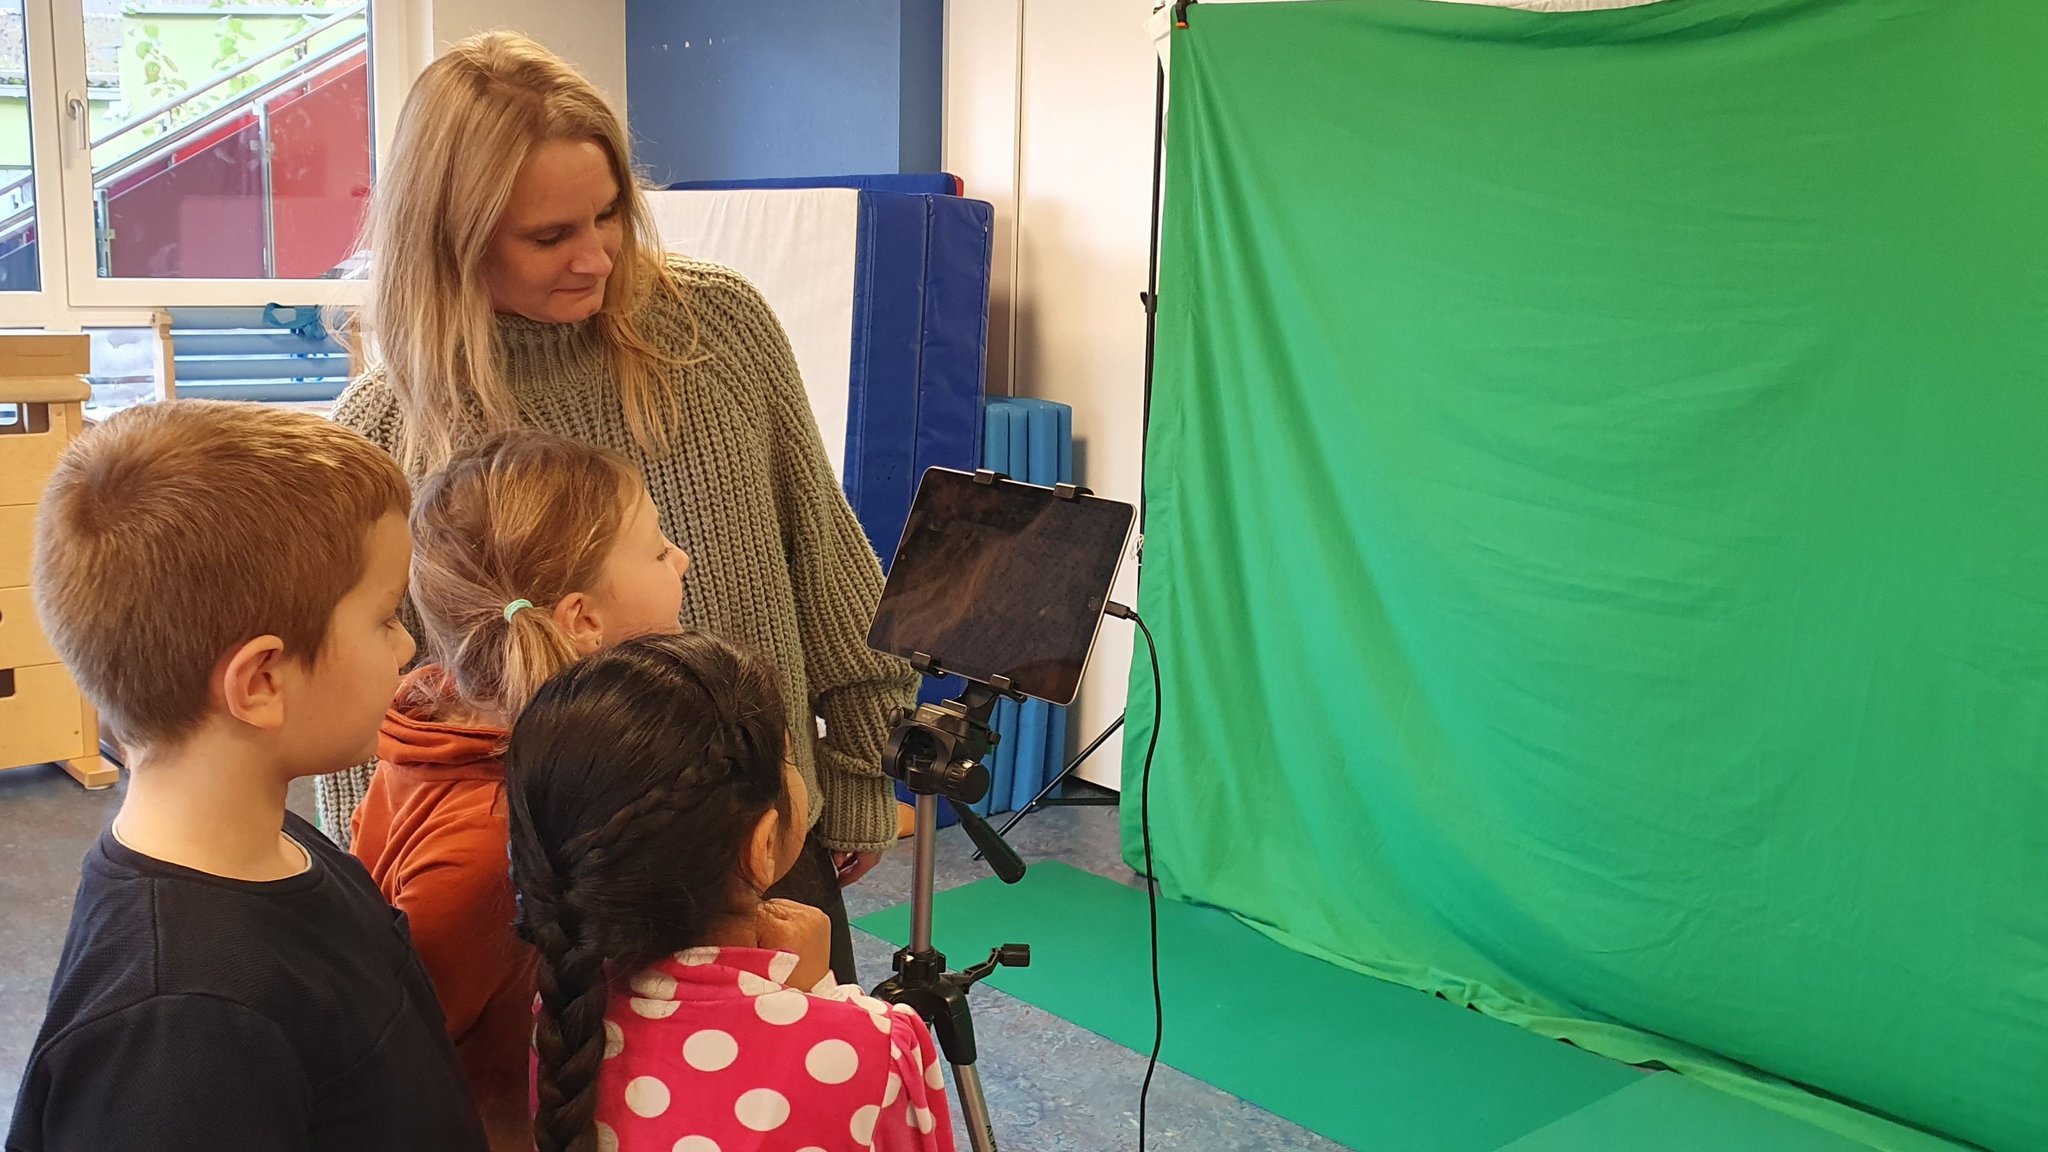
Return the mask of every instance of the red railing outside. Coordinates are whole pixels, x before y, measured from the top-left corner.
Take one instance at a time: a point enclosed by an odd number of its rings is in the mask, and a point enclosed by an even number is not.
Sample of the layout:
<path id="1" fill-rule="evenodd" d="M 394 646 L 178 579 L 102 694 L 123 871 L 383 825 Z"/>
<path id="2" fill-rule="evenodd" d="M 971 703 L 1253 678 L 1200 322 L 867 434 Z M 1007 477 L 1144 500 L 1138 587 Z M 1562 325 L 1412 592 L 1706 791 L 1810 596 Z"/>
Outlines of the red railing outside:
<path id="1" fill-rule="evenodd" d="M 228 117 L 203 140 L 146 163 L 101 189 L 103 222 L 110 230 L 105 273 L 114 277 L 315 278 L 325 276 L 353 252 L 367 204 L 370 170 L 367 63 L 358 61 L 315 78 L 287 96 Z"/>
<path id="2" fill-rule="evenodd" d="M 367 60 L 310 85 L 308 90 L 271 106 L 275 276 L 287 278 L 325 277 L 355 251 L 370 192 L 372 171 L 369 74 Z"/>
<path id="3" fill-rule="evenodd" d="M 353 254 L 368 201 L 372 166 L 367 35 L 362 32 L 303 58 L 303 64 L 170 132 L 153 144 L 95 172 L 100 276 L 155 278 L 317 278 L 330 275 Z M 31 208 L 0 222 L 0 261 L 34 267 L 39 230 Z M 272 51 L 307 53 L 312 31 Z M 149 121 L 139 118 L 95 141 L 96 147 Z M 223 82 L 234 73 L 225 73 L 186 94 L 188 100 Z M 359 6 L 335 13 L 328 26 L 362 12 Z"/>

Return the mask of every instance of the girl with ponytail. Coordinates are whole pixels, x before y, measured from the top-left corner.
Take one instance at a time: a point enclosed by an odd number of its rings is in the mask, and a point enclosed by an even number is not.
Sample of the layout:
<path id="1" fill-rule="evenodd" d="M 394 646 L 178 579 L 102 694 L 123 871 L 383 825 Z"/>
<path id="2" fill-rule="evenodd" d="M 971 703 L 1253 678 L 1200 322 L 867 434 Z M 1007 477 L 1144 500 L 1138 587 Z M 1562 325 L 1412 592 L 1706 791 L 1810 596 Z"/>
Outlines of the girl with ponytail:
<path id="1" fill-rule="evenodd" d="M 351 849 L 367 866 L 384 895 L 407 919 L 494 1150 L 531 1148 L 527 1082 L 535 979 L 533 951 L 513 933 L 514 901 L 508 873 L 503 754 L 511 723 L 542 683 L 580 656 L 637 635 L 675 631 L 688 558 L 664 537 L 644 483 L 622 457 L 604 449 L 533 430 L 499 434 L 457 455 L 419 486 L 412 512 L 411 594 L 425 635 L 429 661 L 405 677 L 382 726 L 372 786 L 353 818 Z"/>
<path id="2" fill-rule="evenodd" d="M 539 951 L 532 1145 L 538 1152 L 857 1152 L 950 1152 L 954 1147 L 939 1054 L 922 1020 L 829 980 L 830 926 L 824 912 L 766 896 L 804 853 L 808 788 L 792 757 L 778 675 L 768 661 L 704 633 L 640 638 L 584 658 L 541 687 L 513 728 L 506 760 L 513 882 L 519 895 L 518 930 Z"/>

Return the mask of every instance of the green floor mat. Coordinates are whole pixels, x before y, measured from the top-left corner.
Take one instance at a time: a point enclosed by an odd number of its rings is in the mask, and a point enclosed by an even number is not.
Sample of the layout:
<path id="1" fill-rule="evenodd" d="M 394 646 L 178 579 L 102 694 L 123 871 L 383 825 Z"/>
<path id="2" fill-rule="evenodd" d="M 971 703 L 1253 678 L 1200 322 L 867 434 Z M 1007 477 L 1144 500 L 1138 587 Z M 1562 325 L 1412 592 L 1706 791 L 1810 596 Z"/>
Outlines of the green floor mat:
<path id="1" fill-rule="evenodd" d="M 1766 1152 L 1870 1152 L 1864 1144 L 1671 1073 L 1659 1073 L 1604 1098 L 1505 1148 L 1502 1152 L 1728 1152 L 1735 1150 Z"/>
<path id="2" fill-rule="evenodd" d="M 1291 951 L 1218 911 L 1160 902 L 1161 969 L 1167 1020 L 1165 1063 L 1351 1148 L 1408 1152 L 1491 1152 L 1646 1079 L 1642 1073 L 1400 986 L 1376 980 Z M 986 880 L 941 894 L 935 903 L 935 942 L 956 968 L 979 960 L 996 944 L 1015 941 L 1034 947 L 1032 968 L 1000 971 L 990 982 L 1016 997 L 1135 1050 L 1149 1050 L 1153 1027 L 1144 893 L 1058 863 L 1039 863 L 1017 887 Z M 900 945 L 908 938 L 909 909 L 898 907 L 860 919 L 859 927 Z"/>

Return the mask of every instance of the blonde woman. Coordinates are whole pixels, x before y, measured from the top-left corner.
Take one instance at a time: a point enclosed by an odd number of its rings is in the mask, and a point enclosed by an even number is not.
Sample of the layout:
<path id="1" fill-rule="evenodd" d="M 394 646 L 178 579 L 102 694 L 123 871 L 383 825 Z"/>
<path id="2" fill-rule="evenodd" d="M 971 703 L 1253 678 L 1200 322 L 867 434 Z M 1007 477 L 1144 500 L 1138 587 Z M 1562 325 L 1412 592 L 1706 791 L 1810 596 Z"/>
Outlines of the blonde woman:
<path id="1" fill-rule="evenodd" d="M 864 641 L 883 584 L 879 565 L 832 473 L 784 331 L 758 291 L 732 270 L 664 255 L 632 172 L 628 141 L 619 119 L 592 85 L 545 48 L 520 35 L 496 31 L 462 41 L 424 70 L 406 100 L 392 156 L 380 174 L 370 220 L 370 324 L 379 363 L 342 395 L 334 417 L 392 452 L 415 480 L 438 467 L 456 448 L 508 427 L 533 426 L 620 452 L 645 479 L 666 536 L 695 559 L 682 596 L 681 623 L 739 641 L 771 656 L 781 676 L 798 763 L 812 797 L 808 856 L 780 894 L 818 906 L 834 918 L 834 972 L 854 979 L 840 887 L 858 880 L 897 836 L 896 802 L 879 765 L 891 713 L 912 701 L 918 680 L 908 664 L 870 652 Z M 343 834 L 368 781 L 367 769 L 322 778 L 319 796 L 325 828 Z"/>

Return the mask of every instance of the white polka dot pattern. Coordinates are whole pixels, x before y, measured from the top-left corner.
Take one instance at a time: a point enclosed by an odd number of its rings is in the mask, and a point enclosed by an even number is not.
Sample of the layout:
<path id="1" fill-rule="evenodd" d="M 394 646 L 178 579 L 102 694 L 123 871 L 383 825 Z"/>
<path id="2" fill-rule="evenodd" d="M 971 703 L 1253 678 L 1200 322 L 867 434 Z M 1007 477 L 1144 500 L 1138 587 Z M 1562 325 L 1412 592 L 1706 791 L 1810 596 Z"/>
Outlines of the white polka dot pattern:
<path id="1" fill-rule="evenodd" d="M 857 1110 L 853 1115 L 850 1126 L 850 1133 L 855 1143 L 864 1146 L 872 1144 L 875 1129 L 880 1117 L 881 1109 L 878 1105 L 868 1105 Z"/>
<path id="2" fill-rule="evenodd" d="M 787 989 L 758 997 L 754 1002 L 755 1009 L 761 1020 L 778 1025 L 791 1025 L 804 1018 L 809 1008 L 809 1001 L 802 993 Z"/>
<path id="3" fill-rule="evenodd" d="M 669 997 L 620 995 L 607 1013 L 604 1041 L 608 1058 L 599 1067 L 598 1116 L 611 1135 L 599 1152 L 738 1152 L 797 1149 L 801 1152 L 949 1152 L 953 1120 L 944 1094 L 944 1060 L 923 1021 L 852 986 L 835 987 L 831 996 L 807 996 L 774 979 L 794 972 L 784 953 L 754 949 L 731 949 L 666 957 L 630 981 L 640 992 L 669 992 Z"/>
<path id="4" fill-rule="evenodd" d="M 735 1115 L 742 1125 L 755 1132 L 770 1132 L 781 1128 L 788 1120 L 791 1110 L 789 1100 L 777 1091 L 763 1088 L 750 1091 L 740 1096 L 735 1106 Z"/>
<path id="5" fill-rule="evenodd" d="M 811 1077 L 821 1083 L 835 1085 L 845 1083 L 853 1078 L 859 1067 L 858 1053 L 852 1045 L 843 1040 L 829 1039 L 817 1043 L 806 1056 L 806 1067 Z"/>
<path id="6" fill-rule="evenodd" d="M 659 1116 L 666 1112 L 671 1100 L 671 1094 L 666 1084 L 652 1076 L 639 1076 L 630 1081 L 625 1088 L 624 1099 L 629 1110 L 643 1118 L 651 1118 Z"/>
<path id="7" fill-rule="evenodd" d="M 679 1004 L 671 1000 L 658 1000 L 635 997 L 630 1000 L 631 1011 L 644 1018 L 655 1020 L 665 1019 L 673 1015 L 679 1009 Z"/>
<path id="8" fill-rule="evenodd" d="M 708 1029 L 693 1033 L 683 1046 L 683 1057 L 689 1066 L 701 1072 L 709 1073 L 723 1071 L 734 1063 L 738 1055 L 738 1045 L 732 1034 L 716 1029 Z"/>
<path id="9" fill-rule="evenodd" d="M 675 979 L 655 970 L 648 970 L 634 976 L 630 983 L 632 990 L 639 996 L 662 1000 L 673 999 L 678 984 Z"/>

